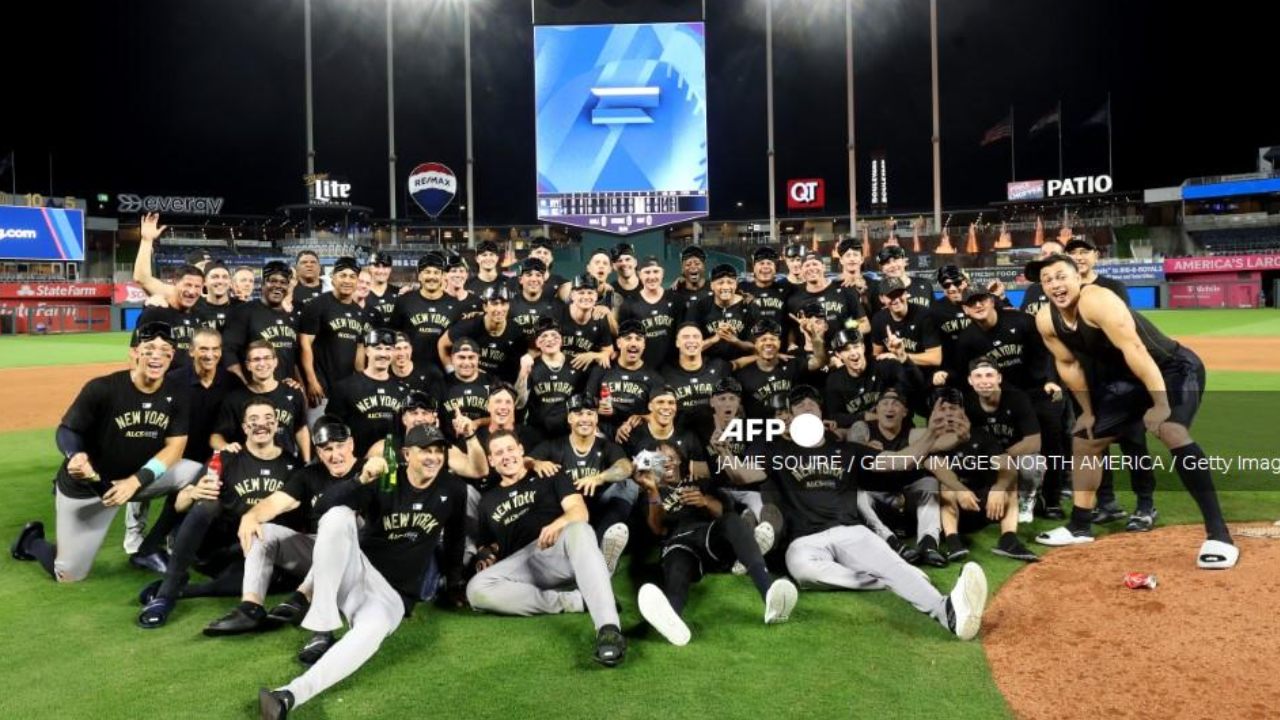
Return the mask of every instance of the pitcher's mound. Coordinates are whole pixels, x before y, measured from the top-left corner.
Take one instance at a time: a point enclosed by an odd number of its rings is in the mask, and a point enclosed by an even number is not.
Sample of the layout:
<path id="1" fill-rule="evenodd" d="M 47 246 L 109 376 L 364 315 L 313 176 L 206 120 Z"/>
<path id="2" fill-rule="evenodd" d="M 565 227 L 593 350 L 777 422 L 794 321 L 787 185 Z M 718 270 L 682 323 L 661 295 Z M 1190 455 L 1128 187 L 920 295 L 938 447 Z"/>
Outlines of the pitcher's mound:
<path id="1" fill-rule="evenodd" d="M 1231 526 L 1242 557 L 1234 569 L 1222 571 L 1199 570 L 1194 560 L 1204 536 L 1202 526 L 1176 526 L 1145 533 L 1110 534 L 1089 545 L 1056 549 L 1009 580 L 990 605 L 983 622 L 984 646 L 996 682 L 1017 718 L 1056 720 L 1076 718 L 1274 718 L 1280 711 L 1280 539 L 1241 537 L 1238 530 L 1254 526 Z M 1127 571 L 1154 573 L 1158 578 L 1157 589 L 1129 590 L 1122 582 Z"/>

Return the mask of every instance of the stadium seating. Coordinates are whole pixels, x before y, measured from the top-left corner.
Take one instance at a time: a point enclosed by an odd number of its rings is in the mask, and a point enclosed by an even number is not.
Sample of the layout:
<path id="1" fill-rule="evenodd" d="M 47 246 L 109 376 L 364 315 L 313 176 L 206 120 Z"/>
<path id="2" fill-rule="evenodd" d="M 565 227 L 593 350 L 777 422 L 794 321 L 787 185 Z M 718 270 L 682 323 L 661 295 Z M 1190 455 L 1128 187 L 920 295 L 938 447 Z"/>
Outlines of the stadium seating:
<path id="1" fill-rule="evenodd" d="M 1262 227 L 1234 228 L 1191 231 L 1190 236 L 1207 252 L 1212 255 L 1226 255 L 1280 252 L 1280 226 L 1264 226 Z"/>

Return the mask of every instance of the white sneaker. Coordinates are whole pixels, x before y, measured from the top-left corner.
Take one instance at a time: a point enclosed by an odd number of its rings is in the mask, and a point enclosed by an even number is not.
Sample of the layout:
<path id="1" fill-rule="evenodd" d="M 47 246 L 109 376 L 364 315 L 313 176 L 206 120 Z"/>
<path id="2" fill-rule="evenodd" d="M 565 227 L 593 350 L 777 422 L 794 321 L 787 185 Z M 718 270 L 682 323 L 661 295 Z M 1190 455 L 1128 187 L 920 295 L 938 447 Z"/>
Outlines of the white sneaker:
<path id="1" fill-rule="evenodd" d="M 951 630 L 962 640 L 970 640 L 977 636 L 981 626 L 983 612 L 986 604 L 988 585 L 984 572 L 976 563 L 971 562 L 964 564 L 960 577 L 948 597 L 954 614 Z"/>
<path id="2" fill-rule="evenodd" d="M 673 645 L 684 646 L 691 640 L 691 631 L 674 609 L 661 589 L 649 582 L 640 588 L 638 595 L 638 607 L 641 614 L 648 623 Z"/>
<path id="3" fill-rule="evenodd" d="M 1018 519 L 1018 524 L 1030 524 L 1034 519 L 1035 495 L 1028 495 L 1028 496 L 1020 498 L 1019 502 Z"/>
<path id="4" fill-rule="evenodd" d="M 1061 526 L 1050 531 L 1038 534 L 1035 538 L 1036 542 L 1043 545 L 1055 547 L 1091 543 L 1095 541 L 1093 535 L 1077 535 L 1070 530 L 1065 526 Z"/>
<path id="5" fill-rule="evenodd" d="M 1231 544 L 1215 540 L 1206 540 L 1201 547 L 1197 559 L 1198 567 L 1204 569 L 1228 569 L 1234 567 L 1238 561 L 1240 552 L 1238 548 Z"/>
<path id="6" fill-rule="evenodd" d="M 772 525 L 766 522 L 762 522 L 754 528 L 754 537 L 758 547 L 762 555 L 767 554 L 774 546 L 776 539 L 775 533 Z"/>
<path id="7" fill-rule="evenodd" d="M 747 574 L 747 569 L 745 565 L 739 561 L 735 561 L 735 562 L 731 568 L 731 574 L 737 576 L 741 576 Z"/>
<path id="8" fill-rule="evenodd" d="M 629 529 L 624 523 L 615 523 L 604 532 L 601 544 L 601 550 L 608 571 L 611 577 L 616 569 L 619 561 L 629 541 Z"/>
<path id="9" fill-rule="evenodd" d="M 778 579 L 773 582 L 766 594 L 764 620 L 765 624 L 777 624 L 787 621 L 798 600 L 798 590 L 793 583 L 785 579 Z"/>

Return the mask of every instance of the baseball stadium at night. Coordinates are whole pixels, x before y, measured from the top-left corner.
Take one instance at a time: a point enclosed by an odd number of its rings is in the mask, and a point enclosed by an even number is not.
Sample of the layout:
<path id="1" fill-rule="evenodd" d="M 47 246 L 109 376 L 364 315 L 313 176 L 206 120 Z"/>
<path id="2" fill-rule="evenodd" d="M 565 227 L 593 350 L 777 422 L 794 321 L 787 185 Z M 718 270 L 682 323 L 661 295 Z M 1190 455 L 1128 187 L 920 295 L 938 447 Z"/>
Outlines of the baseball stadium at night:
<path id="1" fill-rule="evenodd" d="M 5 42 L 13 69 L 0 142 L 0 524 L 11 553 L 0 565 L 2 718 L 395 718 L 428 717 L 1140 718 L 1273 717 L 1280 694 L 1276 568 L 1280 566 L 1280 453 L 1275 444 L 1280 368 L 1280 137 L 1271 116 L 1246 108 L 1274 26 L 1260 6 L 1181 9 L 1164 4 L 990 0 L 415 0 L 149 1 L 25 10 L 32 28 L 59 28 L 59 55 L 23 36 Z"/>

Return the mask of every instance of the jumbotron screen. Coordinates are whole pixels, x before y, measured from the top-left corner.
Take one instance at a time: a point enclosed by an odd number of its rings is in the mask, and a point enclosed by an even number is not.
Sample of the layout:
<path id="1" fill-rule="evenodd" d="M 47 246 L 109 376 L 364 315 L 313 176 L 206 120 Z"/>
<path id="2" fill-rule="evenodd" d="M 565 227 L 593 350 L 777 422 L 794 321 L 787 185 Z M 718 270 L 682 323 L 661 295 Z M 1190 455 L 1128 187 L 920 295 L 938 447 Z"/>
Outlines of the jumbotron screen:
<path id="1" fill-rule="evenodd" d="M 664 23 L 534 27 L 538 218 L 544 221 L 621 234 L 630 233 L 707 216 L 708 206 L 705 40 L 703 23 Z"/>

